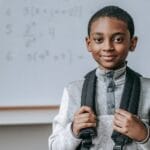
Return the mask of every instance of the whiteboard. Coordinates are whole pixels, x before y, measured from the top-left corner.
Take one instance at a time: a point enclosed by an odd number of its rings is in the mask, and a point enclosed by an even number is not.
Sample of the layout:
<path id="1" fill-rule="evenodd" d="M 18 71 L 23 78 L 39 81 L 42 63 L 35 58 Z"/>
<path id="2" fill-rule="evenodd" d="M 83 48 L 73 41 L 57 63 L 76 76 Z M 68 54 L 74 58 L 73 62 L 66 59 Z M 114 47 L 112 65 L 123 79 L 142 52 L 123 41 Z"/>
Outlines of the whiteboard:
<path id="1" fill-rule="evenodd" d="M 139 41 L 135 53 L 129 54 L 128 64 L 135 69 L 146 76 L 150 77 L 150 70 L 146 68 L 149 64 L 150 48 L 149 44 L 150 34 L 149 25 L 150 27 L 150 21 L 147 17 L 150 12 L 150 1 L 146 0 L 128 0 L 124 1 L 116 0 L 59 0 L 0 0 L 0 106 L 19 106 L 42 105 L 60 105 L 61 97 L 64 86 L 68 84 L 71 81 L 79 79 L 83 77 L 85 73 L 96 67 L 97 65 L 92 59 L 92 58 L 86 49 L 85 42 L 85 38 L 87 34 L 87 24 L 89 19 L 94 12 L 103 6 L 112 4 L 117 5 L 129 11 L 135 20 L 136 34 L 139 38 Z"/>

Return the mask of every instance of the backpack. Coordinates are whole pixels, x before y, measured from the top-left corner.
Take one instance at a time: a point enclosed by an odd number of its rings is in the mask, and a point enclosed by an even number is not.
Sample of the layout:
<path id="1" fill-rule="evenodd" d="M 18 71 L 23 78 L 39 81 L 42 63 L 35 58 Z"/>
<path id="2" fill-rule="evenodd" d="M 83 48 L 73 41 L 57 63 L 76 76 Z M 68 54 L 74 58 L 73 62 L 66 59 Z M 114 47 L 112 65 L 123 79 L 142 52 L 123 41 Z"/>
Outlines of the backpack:
<path id="1" fill-rule="evenodd" d="M 135 115 L 137 115 L 140 96 L 141 85 L 140 81 L 140 77 L 141 75 L 137 73 L 128 67 L 126 69 L 126 77 L 124 89 L 122 95 L 122 99 L 120 104 L 120 108 L 125 110 Z M 96 116 L 95 100 L 96 90 L 96 86 L 97 78 L 95 73 L 96 71 L 96 69 L 90 72 L 85 76 L 85 80 L 83 84 L 81 99 L 81 106 L 87 106 L 91 107 L 95 114 Z M 79 138 L 83 139 L 82 140 L 80 144 L 76 150 L 89 150 L 92 145 L 92 139 L 97 135 L 96 130 L 96 128 L 85 128 L 87 129 L 82 129 L 79 134 Z M 115 144 L 113 148 L 113 150 L 123 150 L 124 145 L 132 143 L 132 139 L 114 130 L 111 137 Z"/>

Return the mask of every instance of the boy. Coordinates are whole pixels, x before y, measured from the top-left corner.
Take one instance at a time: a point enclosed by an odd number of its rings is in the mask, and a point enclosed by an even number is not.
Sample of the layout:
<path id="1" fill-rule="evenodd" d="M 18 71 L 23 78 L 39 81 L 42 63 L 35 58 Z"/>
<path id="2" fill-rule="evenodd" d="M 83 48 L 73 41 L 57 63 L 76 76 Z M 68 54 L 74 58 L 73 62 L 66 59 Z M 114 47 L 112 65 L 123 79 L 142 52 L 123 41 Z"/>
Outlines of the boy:
<path id="1" fill-rule="evenodd" d="M 131 78 L 131 74 L 127 76 L 129 69 L 126 64 L 126 58 L 129 51 L 134 51 L 137 43 L 137 37 L 134 36 L 134 24 L 130 15 L 122 9 L 116 6 L 107 6 L 95 13 L 91 18 L 88 25 L 88 35 L 86 38 L 87 48 L 95 60 L 99 65 L 95 72 L 96 80 L 95 104 L 96 113 L 88 106 L 81 106 L 81 102 L 82 88 L 85 80 L 76 81 L 69 84 L 64 90 L 59 114 L 55 117 L 53 127 L 53 132 L 49 139 L 49 150 L 70 150 L 81 149 L 83 148 L 78 146 L 81 144 L 82 140 L 79 136 L 81 130 L 90 127 L 96 128 L 98 134 L 92 140 L 93 145 L 89 148 L 92 150 L 119 150 L 123 149 L 128 150 L 150 150 L 150 128 L 149 124 L 150 98 L 150 80 L 142 77 L 134 72 L 134 76 L 140 78 L 138 86 L 129 89 L 126 83 L 131 84 L 132 80 L 128 81 L 126 77 Z M 112 135 L 113 130 L 132 140 L 126 143 L 121 147 L 115 143 L 115 139 Z M 135 92 L 140 97 L 132 96 L 131 93 L 129 97 L 136 100 L 131 100 L 133 103 L 131 107 L 131 113 L 128 109 L 123 109 L 126 97 L 130 91 L 136 89 Z M 138 108 L 137 115 L 132 112 L 137 106 Z M 111 73 L 111 78 L 107 76 Z M 139 102 L 135 103 L 138 98 Z"/>

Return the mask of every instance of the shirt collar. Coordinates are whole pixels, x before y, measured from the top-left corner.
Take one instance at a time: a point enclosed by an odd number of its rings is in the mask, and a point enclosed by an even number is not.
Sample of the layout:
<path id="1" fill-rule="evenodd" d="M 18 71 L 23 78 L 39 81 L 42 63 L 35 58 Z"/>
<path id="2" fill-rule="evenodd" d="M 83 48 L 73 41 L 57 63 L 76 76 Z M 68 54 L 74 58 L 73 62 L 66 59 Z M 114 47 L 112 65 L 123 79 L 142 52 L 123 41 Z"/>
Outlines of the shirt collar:
<path id="1" fill-rule="evenodd" d="M 126 68 L 127 67 L 126 62 L 121 68 L 114 70 L 105 70 L 100 67 L 99 66 L 96 70 L 96 74 L 97 78 L 102 79 L 106 80 L 105 79 L 106 77 L 106 73 L 107 73 L 111 71 L 114 71 L 113 78 L 115 80 L 119 79 L 123 76 L 125 76 Z"/>

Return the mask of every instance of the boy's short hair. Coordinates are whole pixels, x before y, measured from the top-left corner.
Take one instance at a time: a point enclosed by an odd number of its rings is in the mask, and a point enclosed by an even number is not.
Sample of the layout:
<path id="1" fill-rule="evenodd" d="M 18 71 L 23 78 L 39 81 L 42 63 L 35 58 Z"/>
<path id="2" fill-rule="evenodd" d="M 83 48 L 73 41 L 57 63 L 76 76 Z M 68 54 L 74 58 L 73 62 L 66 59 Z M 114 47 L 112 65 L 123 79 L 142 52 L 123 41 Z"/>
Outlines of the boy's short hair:
<path id="1" fill-rule="evenodd" d="M 89 21 L 88 26 L 88 34 L 90 37 L 91 27 L 92 23 L 94 22 L 101 17 L 110 17 L 115 18 L 122 21 L 126 23 L 129 31 L 130 33 L 131 38 L 133 37 L 134 33 L 134 23 L 133 19 L 129 13 L 117 6 L 107 6 L 99 10 L 93 15 Z"/>

